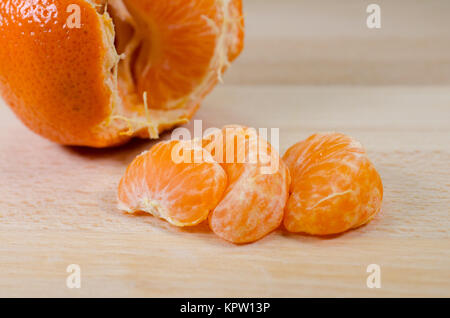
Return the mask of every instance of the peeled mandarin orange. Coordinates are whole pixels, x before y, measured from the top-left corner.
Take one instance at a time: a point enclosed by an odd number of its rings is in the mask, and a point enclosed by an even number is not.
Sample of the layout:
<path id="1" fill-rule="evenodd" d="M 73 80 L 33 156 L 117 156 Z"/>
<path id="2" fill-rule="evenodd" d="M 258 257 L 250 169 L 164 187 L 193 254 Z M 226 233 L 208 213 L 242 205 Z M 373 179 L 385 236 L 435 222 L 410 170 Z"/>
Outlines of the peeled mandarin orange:
<path id="1" fill-rule="evenodd" d="M 348 136 L 337 133 L 329 133 L 327 134 L 316 134 L 288 149 L 283 158 L 290 170 L 292 181 L 290 188 L 290 194 L 285 211 L 284 225 L 288 231 L 320 235 L 337 234 L 362 225 L 370 221 L 380 211 L 383 194 L 383 188 L 381 178 L 367 156 L 360 143 Z"/>
<path id="2" fill-rule="evenodd" d="M 216 207 L 223 195 L 227 184 L 227 177 L 221 166 L 212 159 L 211 155 L 205 152 L 203 159 L 197 162 L 194 161 L 195 147 L 190 148 L 181 141 L 160 142 L 150 150 L 140 155 L 130 164 L 124 176 L 120 182 L 118 192 L 119 208 L 130 213 L 142 211 L 164 219 L 175 226 L 192 226 L 204 221 L 212 210 Z M 185 147 L 188 160 L 182 156 L 181 151 Z"/>
<path id="3" fill-rule="evenodd" d="M 243 127 L 233 126 L 228 126 L 204 139 L 203 144 L 206 150 L 210 152 L 216 161 L 221 163 L 228 177 L 228 185 L 223 198 L 209 216 L 209 225 L 213 232 L 223 239 L 235 243 L 248 243 L 258 240 L 274 230 L 281 224 L 283 217 L 283 212 L 288 196 L 290 178 L 287 166 L 283 163 L 275 149 L 265 140 L 256 134 L 255 130 Z"/>
<path id="4" fill-rule="evenodd" d="M 45 137 L 61 144 L 103 147 L 124 143 L 133 137 L 156 138 L 160 132 L 187 121 L 194 113 L 205 95 L 213 88 L 230 62 L 238 56 L 243 46 L 243 21 L 241 0 L 109 0 L 28 0 L 24 1 L 0 1 L 0 93 L 15 113 L 29 128 Z"/>

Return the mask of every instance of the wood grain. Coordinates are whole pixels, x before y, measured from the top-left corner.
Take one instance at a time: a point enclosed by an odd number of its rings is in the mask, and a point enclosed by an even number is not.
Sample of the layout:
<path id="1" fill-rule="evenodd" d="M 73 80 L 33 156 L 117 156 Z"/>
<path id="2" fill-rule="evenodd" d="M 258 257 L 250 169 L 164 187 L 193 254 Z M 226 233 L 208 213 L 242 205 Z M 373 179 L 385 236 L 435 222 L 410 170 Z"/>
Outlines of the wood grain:
<path id="1" fill-rule="evenodd" d="M 362 85 L 434 85 L 450 84 L 450 21 L 448 17 L 450 10 L 450 2 L 445 0 L 398 0 L 394 1 L 386 0 L 371 1 L 351 0 L 342 1 L 328 0 L 244 0 L 247 36 L 246 49 L 227 76 L 227 82 L 234 84 L 284 84 L 317 85 L 341 84 Z M 369 29 L 366 25 L 366 9 L 369 3 L 378 3 L 381 9 L 381 29 Z"/>
<path id="2" fill-rule="evenodd" d="M 39 137 L 25 128 L 4 105 L 0 104 L 0 296 L 62 296 L 66 297 L 95 296 L 203 297 L 212 296 L 236 297 L 359 296 L 375 297 L 388 296 L 450 296 L 450 85 L 450 74 L 446 68 L 450 50 L 442 40 L 449 30 L 438 12 L 434 23 L 428 18 L 419 21 L 422 27 L 419 37 L 435 36 L 441 39 L 439 46 L 427 48 L 397 20 L 397 35 L 423 50 L 412 53 L 415 57 L 394 69 L 389 67 L 373 72 L 366 68 L 368 60 L 380 66 L 387 60 L 397 66 L 396 59 L 389 56 L 389 46 L 382 47 L 379 59 L 374 55 L 361 65 L 352 64 L 352 57 L 343 51 L 337 54 L 314 49 L 322 46 L 321 32 L 330 37 L 346 34 L 360 54 L 368 48 L 354 36 L 352 23 L 317 30 L 318 5 L 303 1 L 245 1 L 249 32 L 247 51 L 226 77 L 226 84 L 217 88 L 208 98 L 195 118 L 203 120 L 203 127 L 218 127 L 233 123 L 280 129 L 280 151 L 284 152 L 289 146 L 317 131 L 340 131 L 352 135 L 363 143 L 383 179 L 385 194 L 382 212 L 368 225 L 338 236 L 322 238 L 290 234 L 281 229 L 253 244 L 238 246 L 220 240 L 204 225 L 189 229 L 179 229 L 151 216 L 129 216 L 116 209 L 116 191 L 118 182 L 128 164 L 136 155 L 152 146 L 155 142 L 135 140 L 124 147 L 100 150 L 59 146 Z M 278 51 L 276 46 L 264 44 L 262 35 L 266 29 L 268 39 L 279 39 L 281 43 L 299 43 L 304 40 L 305 30 L 288 28 L 289 23 L 312 24 L 310 52 L 295 58 L 296 51 Z M 316 66 L 329 57 L 337 66 L 312 77 L 302 72 L 288 71 L 290 63 L 300 65 L 316 55 Z M 72 263 L 81 265 L 82 289 L 66 288 L 66 267 Z M 381 265 L 381 289 L 366 288 L 366 267 L 371 263 Z M 331 5 L 333 21 L 341 21 L 347 11 Z M 337 76 L 350 63 L 353 67 L 349 79 L 341 79 Z M 280 23 L 271 33 L 267 20 L 269 11 L 277 16 L 269 18 Z M 432 8 L 447 8 L 447 1 L 430 1 Z M 431 14 L 430 8 L 415 2 L 416 10 Z M 260 64 L 265 54 L 271 62 L 264 67 Z M 345 1 L 353 8 L 360 9 L 356 1 Z M 380 36 L 380 40 L 395 45 L 388 37 Z M 403 12 L 400 7 L 394 7 L 394 12 Z M 300 5 L 304 10 L 294 11 Z M 258 46 L 268 50 L 262 53 Z"/>

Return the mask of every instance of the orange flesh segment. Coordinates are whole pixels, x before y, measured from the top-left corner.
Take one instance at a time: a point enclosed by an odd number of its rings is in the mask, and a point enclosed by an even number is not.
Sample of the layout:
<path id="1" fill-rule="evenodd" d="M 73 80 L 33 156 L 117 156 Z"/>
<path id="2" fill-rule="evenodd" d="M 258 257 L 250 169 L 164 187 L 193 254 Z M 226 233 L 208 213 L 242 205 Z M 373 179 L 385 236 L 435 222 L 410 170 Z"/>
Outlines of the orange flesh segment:
<path id="1" fill-rule="evenodd" d="M 224 193 L 227 183 L 227 176 L 219 164 L 215 163 L 212 159 L 208 162 L 203 161 L 199 163 L 174 163 L 171 151 L 176 151 L 180 145 L 181 141 L 159 142 L 149 151 L 137 157 L 130 165 L 120 183 L 118 195 L 120 209 L 131 213 L 139 211 L 144 211 L 166 220 L 170 223 L 177 226 L 190 226 L 195 225 L 205 220 L 211 210 L 215 208 Z"/>
<path id="2" fill-rule="evenodd" d="M 164 105 L 173 100 L 179 100 L 193 91 L 201 82 L 208 71 L 210 62 L 214 55 L 217 35 L 213 31 L 212 27 L 208 25 L 208 21 L 219 21 L 219 15 L 215 1 L 196 1 L 193 6 L 189 1 L 182 0 L 174 1 L 178 4 L 168 6 L 166 1 L 145 2 L 133 0 L 125 0 L 133 15 L 137 17 L 138 29 L 149 35 L 149 40 L 143 42 L 137 57 L 133 70 L 133 74 L 141 74 L 137 79 L 138 94 L 142 94 L 146 91 L 151 92 L 149 102 L 150 107 L 158 107 Z M 183 12 L 189 10 L 188 14 Z"/>
<path id="3" fill-rule="evenodd" d="M 239 143 L 237 138 L 232 138 L 234 151 L 234 163 L 221 163 L 228 176 L 228 185 L 224 197 L 210 215 L 209 224 L 214 233 L 224 239 L 234 243 L 247 243 L 255 241 L 263 237 L 278 227 L 282 221 L 284 208 L 287 199 L 290 180 L 288 169 L 280 159 L 279 166 L 276 172 L 271 174 L 261 174 L 261 167 L 268 165 L 259 159 L 256 163 L 249 163 L 249 157 L 252 151 L 248 142 L 244 144 Z M 216 150 L 223 146 L 223 159 L 227 154 L 226 141 L 229 134 L 224 127 L 221 133 L 212 138 L 205 138 L 204 145 L 207 149 L 213 149 L 212 154 L 218 161 Z M 279 156 L 268 142 L 258 137 L 262 147 L 256 150 L 266 152 L 275 156 Z M 238 152 L 244 148 L 247 162 L 239 163 Z M 248 139 L 250 131 L 246 128 L 237 131 L 237 135 L 243 136 Z"/>
<path id="4" fill-rule="evenodd" d="M 240 0 L 205 0 L 187 1 L 183 0 L 161 1 L 114 0 L 112 4 L 114 8 L 110 11 L 116 23 L 123 31 L 117 31 L 118 39 L 117 44 L 119 52 L 125 51 L 130 62 L 126 71 L 119 71 L 119 75 L 129 72 L 122 80 L 126 81 L 127 94 L 134 93 L 140 98 L 144 92 L 148 92 L 148 106 L 152 108 L 167 109 L 196 105 L 213 87 L 230 62 L 239 55 L 243 47 L 243 33 L 242 4 Z M 127 27 L 116 11 L 120 4 L 121 11 L 126 10 L 133 20 Z M 131 50 L 127 52 L 127 45 L 132 46 Z"/>
<path id="5" fill-rule="evenodd" d="M 329 134 L 316 134 L 288 149 L 283 158 L 290 169 L 292 180 L 289 197 L 285 212 L 284 225 L 288 231 L 320 235 L 337 234 L 366 223 L 380 210 L 383 194 L 383 189 L 381 178 L 368 158 L 360 143 L 349 137 L 342 134 L 331 133 Z"/>

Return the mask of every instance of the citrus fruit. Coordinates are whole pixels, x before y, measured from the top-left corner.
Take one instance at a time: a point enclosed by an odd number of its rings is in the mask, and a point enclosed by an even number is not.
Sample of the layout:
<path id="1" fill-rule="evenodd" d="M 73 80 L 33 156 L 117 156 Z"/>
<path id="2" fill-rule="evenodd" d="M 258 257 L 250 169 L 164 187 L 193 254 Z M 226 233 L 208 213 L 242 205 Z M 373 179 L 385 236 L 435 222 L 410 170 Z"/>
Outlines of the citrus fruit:
<path id="1" fill-rule="evenodd" d="M 292 180 L 290 188 L 290 194 L 285 211 L 284 226 L 289 231 L 320 235 L 337 234 L 366 223 L 371 220 L 380 209 L 383 195 L 383 188 L 381 179 L 373 165 L 369 160 L 361 144 L 350 137 L 337 133 L 328 133 L 324 134 L 315 134 L 289 148 L 283 157 L 290 170 Z"/>
<path id="2" fill-rule="evenodd" d="M 156 138 L 160 132 L 187 121 L 195 112 L 205 95 L 213 88 L 231 61 L 239 55 L 243 46 L 243 21 L 241 0 L 109 0 L 24 0 L 24 1 L 0 1 L 0 94 L 15 113 L 29 128 L 47 138 L 61 144 L 105 147 L 124 143 L 133 137 Z"/>
<path id="3" fill-rule="evenodd" d="M 192 226 L 204 221 L 219 202 L 222 197 L 227 185 L 227 177 L 221 166 L 212 159 L 211 155 L 204 153 L 204 159 L 194 163 L 195 147 L 189 148 L 188 142 L 176 141 L 160 142 L 148 151 L 138 156 L 129 166 L 119 185 L 118 194 L 119 208 L 130 213 L 141 211 L 146 212 L 166 220 L 170 223 L 177 226 Z M 187 158 L 181 156 L 181 149 L 187 149 L 185 152 L 190 160 L 182 161 Z M 174 160 L 179 153 L 182 160 Z"/>
<path id="4" fill-rule="evenodd" d="M 256 134 L 255 130 L 244 127 L 228 126 L 204 139 L 203 144 L 204 148 L 213 155 L 214 159 L 222 165 L 228 177 L 228 184 L 223 198 L 211 213 L 208 219 L 210 227 L 215 234 L 228 241 L 235 243 L 248 243 L 258 240 L 274 230 L 281 224 L 283 217 L 283 211 L 288 197 L 290 178 L 287 166 L 283 163 L 275 149 L 265 140 Z"/>

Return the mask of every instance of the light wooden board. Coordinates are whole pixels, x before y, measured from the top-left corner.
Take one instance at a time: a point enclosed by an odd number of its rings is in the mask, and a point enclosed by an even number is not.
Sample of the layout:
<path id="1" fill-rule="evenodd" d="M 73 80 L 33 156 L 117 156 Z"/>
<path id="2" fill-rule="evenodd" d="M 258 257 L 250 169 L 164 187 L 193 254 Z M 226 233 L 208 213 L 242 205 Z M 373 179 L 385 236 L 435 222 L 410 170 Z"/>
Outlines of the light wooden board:
<path id="1" fill-rule="evenodd" d="M 436 76 L 439 66 L 446 68 L 449 55 L 431 49 L 399 68 L 412 69 L 420 61 L 430 61 L 429 81 L 408 79 L 401 71 L 381 71 L 371 80 L 355 86 L 349 85 L 365 76 L 372 79 L 365 69 L 355 68 L 350 72 L 352 81 L 343 80 L 342 85 L 315 85 L 328 83 L 339 84 L 337 75 L 350 59 L 343 52 L 346 62 L 330 73 L 329 81 L 308 80 L 301 72 L 286 72 L 269 63 L 268 68 L 256 67 L 262 54 L 275 57 L 288 69 L 288 61 L 296 61 L 294 52 L 275 52 L 276 48 L 270 45 L 265 47 L 274 54 L 254 49 L 263 43 L 257 27 L 266 28 L 268 12 L 277 13 L 281 25 L 268 38 L 280 38 L 280 31 L 287 30 L 286 39 L 303 39 L 304 31 L 287 28 L 286 24 L 298 25 L 293 9 L 301 5 L 304 10 L 299 15 L 306 18 L 319 9 L 315 5 L 301 1 L 246 1 L 249 38 L 246 52 L 230 71 L 225 85 L 218 87 L 208 98 L 195 118 L 203 120 L 203 127 L 217 127 L 233 123 L 280 129 L 280 151 L 284 152 L 289 146 L 317 131 L 340 131 L 352 135 L 363 143 L 382 177 L 385 190 L 382 212 L 368 225 L 336 237 L 322 238 L 293 234 L 280 230 L 253 244 L 238 246 L 220 240 L 204 225 L 189 229 L 179 229 L 151 216 L 129 216 L 115 209 L 117 184 L 127 165 L 137 155 L 155 143 L 147 141 L 134 141 L 124 147 L 100 150 L 59 146 L 31 133 L 11 113 L 4 105 L 0 105 L 0 296 L 150 296 L 154 297 L 241 296 L 267 297 L 328 296 L 450 296 L 450 85 L 450 75 Z M 70 264 L 80 264 L 82 277 L 82 289 L 67 289 L 66 284 L 66 267 Z M 381 289 L 369 289 L 366 285 L 368 264 L 381 265 Z M 437 22 L 423 28 L 423 35 L 443 36 Z M 351 26 L 334 32 L 353 34 Z M 313 44 L 321 38 L 320 34 L 314 34 Z M 396 76 L 397 81 L 389 80 L 390 73 Z M 415 39 L 405 31 L 404 38 Z M 445 2 L 432 1 L 436 6 Z M 248 76 L 242 70 L 253 72 Z"/>
<path id="2" fill-rule="evenodd" d="M 331 0 L 244 0 L 247 38 L 245 52 L 233 66 L 227 77 L 228 83 L 253 85 L 290 84 L 312 85 L 335 84 L 368 85 L 434 85 L 450 84 L 450 1 L 444 0 L 380 0 L 376 1 L 350 0 L 341 1 Z M 367 15 L 366 10 L 369 3 L 378 3 L 381 9 L 381 29 L 368 29 L 366 23 Z"/>

